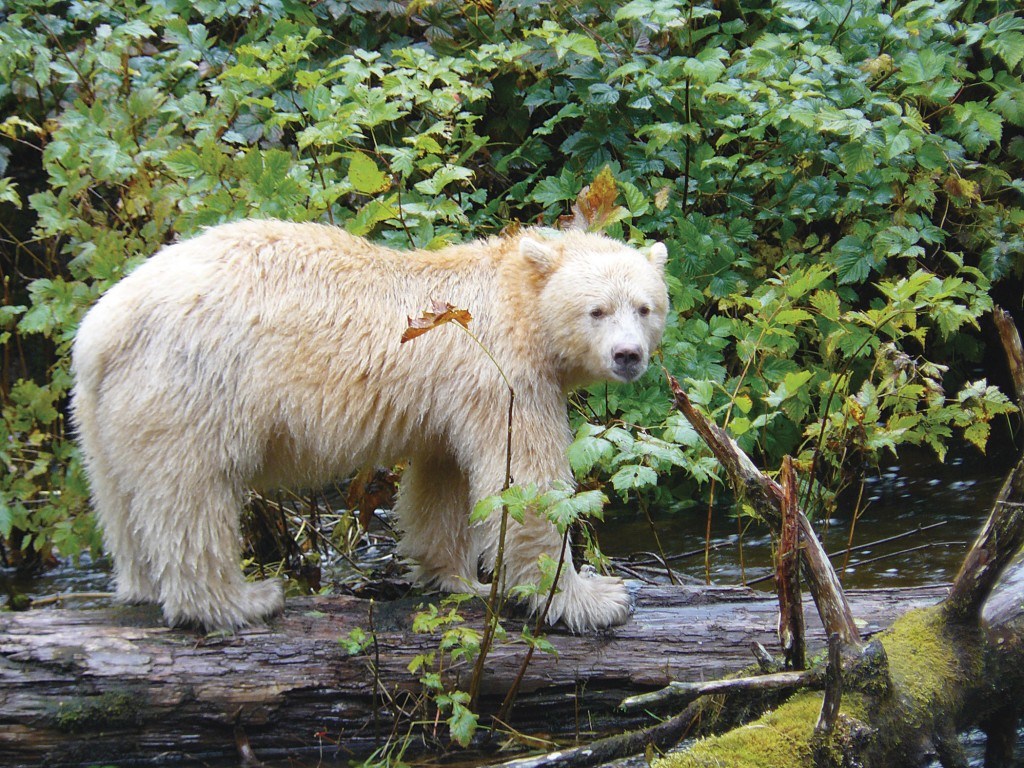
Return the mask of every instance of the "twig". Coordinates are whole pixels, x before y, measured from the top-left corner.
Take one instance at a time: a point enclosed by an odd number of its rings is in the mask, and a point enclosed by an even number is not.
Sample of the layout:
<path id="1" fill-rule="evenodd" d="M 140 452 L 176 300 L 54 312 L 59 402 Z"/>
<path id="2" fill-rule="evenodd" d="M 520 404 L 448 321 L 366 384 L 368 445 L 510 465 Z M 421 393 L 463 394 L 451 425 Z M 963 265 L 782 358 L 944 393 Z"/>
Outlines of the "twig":
<path id="1" fill-rule="evenodd" d="M 758 693 L 807 687 L 820 687 L 822 683 L 821 674 L 813 671 L 801 670 L 772 673 L 750 677 L 736 678 L 702 682 L 685 682 L 673 681 L 667 686 L 657 691 L 628 697 L 622 701 L 619 707 L 621 711 L 628 713 L 687 702 L 704 695 L 710 695 L 754 692 Z"/>
<path id="2" fill-rule="evenodd" d="M 507 723 L 511 721 L 511 710 L 526 672 L 535 652 L 536 645 L 531 642 L 516 677 L 505 696 L 499 709 L 497 719 Z M 542 610 L 538 613 L 533 634 L 535 638 L 540 635 L 558 586 L 559 579 L 565 566 L 565 557 L 568 545 L 569 533 L 568 527 L 563 535 L 559 558 L 553 581 Z"/>
<path id="3" fill-rule="evenodd" d="M 829 557 L 837 557 L 846 555 L 920 534 L 946 525 L 948 521 L 940 521 L 891 536 L 865 543 L 833 553 Z M 867 564 L 935 546 L 945 546 L 959 542 L 927 542 L 929 543 L 910 548 L 880 555 L 863 560 L 858 560 L 847 565 L 854 568 Z M 749 581 L 746 586 L 751 586 L 768 581 L 775 577 L 772 573 Z"/>
<path id="4" fill-rule="evenodd" d="M 517 759 L 484 768 L 585 768 L 643 752 L 649 747 L 660 750 L 668 749 L 684 738 L 702 713 L 703 707 L 696 701 L 674 717 L 648 728 L 602 739 L 595 742 L 570 749 L 557 751 L 534 757 Z"/>
<path id="5" fill-rule="evenodd" d="M 791 457 L 787 455 L 783 460 L 781 477 L 783 493 L 782 520 L 776 567 L 776 583 L 780 607 L 778 633 L 788 668 L 799 670 L 805 669 L 804 623 L 799 574 L 799 559 L 800 537 L 797 502 L 797 481 Z"/>
<path id="6" fill-rule="evenodd" d="M 78 600 L 111 599 L 115 598 L 115 593 L 111 592 L 79 592 L 77 593 L 62 593 L 41 598 L 31 600 L 30 606 L 34 608 L 61 603 L 71 599 Z"/>

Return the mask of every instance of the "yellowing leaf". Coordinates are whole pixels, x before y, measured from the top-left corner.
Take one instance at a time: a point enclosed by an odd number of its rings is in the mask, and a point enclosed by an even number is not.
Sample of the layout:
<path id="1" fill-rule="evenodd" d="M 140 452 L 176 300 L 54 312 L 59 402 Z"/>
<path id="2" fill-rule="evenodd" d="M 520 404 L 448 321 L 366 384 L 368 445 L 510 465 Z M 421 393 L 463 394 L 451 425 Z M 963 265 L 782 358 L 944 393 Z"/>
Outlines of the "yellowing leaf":
<path id="1" fill-rule="evenodd" d="M 942 185 L 951 198 L 955 198 L 961 201 L 974 202 L 980 202 L 980 196 L 977 183 L 959 176 L 949 176 Z"/>
<path id="2" fill-rule="evenodd" d="M 668 204 L 671 191 L 669 186 L 662 187 L 655 193 L 654 200 L 655 207 L 660 211 L 665 210 Z"/>
<path id="3" fill-rule="evenodd" d="M 586 186 L 579 192 L 576 202 L 572 208 L 573 216 L 562 217 L 561 223 L 563 228 L 584 229 L 588 231 L 598 231 L 630 215 L 624 207 L 615 205 L 619 192 L 615 178 L 609 167 L 605 166 L 598 174 L 590 185 Z"/>

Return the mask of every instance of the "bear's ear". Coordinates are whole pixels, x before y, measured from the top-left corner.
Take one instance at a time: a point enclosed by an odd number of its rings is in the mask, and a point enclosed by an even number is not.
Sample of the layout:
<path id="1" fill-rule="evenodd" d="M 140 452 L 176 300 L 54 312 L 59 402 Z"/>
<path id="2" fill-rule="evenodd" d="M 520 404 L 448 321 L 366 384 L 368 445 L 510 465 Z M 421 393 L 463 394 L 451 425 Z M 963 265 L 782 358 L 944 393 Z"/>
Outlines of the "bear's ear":
<path id="1" fill-rule="evenodd" d="M 537 268 L 543 275 L 553 271 L 557 262 L 557 255 L 555 251 L 542 243 L 530 237 L 523 237 L 519 244 L 520 254 Z"/>
<path id="2" fill-rule="evenodd" d="M 668 254 L 666 246 L 662 242 L 657 242 L 650 246 L 646 251 L 647 257 L 651 264 L 660 270 L 664 268 L 667 261 Z"/>

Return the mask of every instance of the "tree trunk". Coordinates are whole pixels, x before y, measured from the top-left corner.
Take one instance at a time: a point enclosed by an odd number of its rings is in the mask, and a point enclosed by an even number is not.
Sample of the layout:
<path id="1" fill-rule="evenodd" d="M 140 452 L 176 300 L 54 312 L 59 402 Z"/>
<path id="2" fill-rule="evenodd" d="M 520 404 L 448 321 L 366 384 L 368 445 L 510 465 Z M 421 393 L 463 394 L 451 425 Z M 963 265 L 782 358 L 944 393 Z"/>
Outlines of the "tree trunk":
<path id="1" fill-rule="evenodd" d="M 269 626 L 213 637 L 164 627 L 153 607 L 127 607 L 87 610 L 46 610 L 0 614 L 0 765 L 68 765 L 238 756 L 250 747 L 259 758 L 308 750 L 341 761 L 373 751 L 421 696 L 421 685 L 407 667 L 415 656 L 437 649 L 437 637 L 412 633 L 411 618 L 423 597 L 372 603 L 364 600 L 348 597 L 290 599 L 285 614 Z M 613 712 L 624 696 L 666 685 L 670 680 L 695 681 L 714 679 L 752 665 L 751 643 L 777 647 L 778 607 L 774 596 L 742 588 L 636 587 L 636 612 L 629 623 L 600 634 L 575 636 L 554 630 L 548 635 L 558 655 L 536 653 L 525 678 L 510 723 L 518 732 L 582 739 L 603 728 L 621 729 L 647 720 L 642 713 L 627 717 Z M 935 604 L 949 591 L 942 586 L 911 589 L 851 591 L 848 596 L 865 634 L 889 625 L 895 616 L 911 607 Z M 494 712 L 517 673 L 526 646 L 513 640 L 523 622 L 508 618 L 509 642 L 496 644 L 487 659 L 479 706 L 484 713 Z M 365 655 L 349 656 L 338 641 L 358 627 L 377 640 Z M 811 651 L 825 647 L 822 626 L 811 609 L 805 619 Z M 448 679 L 468 689 L 471 664 L 448 670 Z M 481 610 L 463 606 L 469 624 L 481 627 Z M 425 728 L 426 735 L 444 736 L 443 723 Z M 434 717 L 422 709 L 414 717 Z"/>

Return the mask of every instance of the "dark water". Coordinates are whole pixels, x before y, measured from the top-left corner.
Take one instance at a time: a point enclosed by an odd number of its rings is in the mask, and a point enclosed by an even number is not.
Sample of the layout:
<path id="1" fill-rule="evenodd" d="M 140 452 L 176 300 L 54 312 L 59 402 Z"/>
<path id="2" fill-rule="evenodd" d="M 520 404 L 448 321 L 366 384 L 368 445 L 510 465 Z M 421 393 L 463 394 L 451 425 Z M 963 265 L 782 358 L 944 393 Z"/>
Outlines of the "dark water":
<path id="1" fill-rule="evenodd" d="M 908 586 L 949 582 L 956 574 L 965 553 L 985 521 L 1005 475 L 1016 459 L 1016 448 L 993 446 L 988 457 L 966 447 L 940 465 L 932 454 L 905 452 L 900 463 L 885 464 L 867 477 L 860 503 L 863 512 L 853 521 L 858 489 L 845 493 L 831 519 L 814 523 L 845 586 L 862 588 Z M 651 514 L 663 551 L 672 558 L 673 570 L 689 577 L 721 584 L 761 583 L 768 590 L 772 586 L 762 580 L 771 575 L 771 539 L 763 526 L 736 518 L 731 508 L 716 507 L 710 512 L 711 546 L 705 562 L 705 544 L 709 520 L 709 509 L 696 507 L 682 512 Z M 636 556 L 638 551 L 657 553 L 650 523 L 641 511 L 619 510 L 600 530 L 601 545 L 607 555 L 640 563 L 639 575 L 653 576 L 659 572 L 653 557 Z M 843 553 L 851 546 L 854 550 L 848 556 Z"/>

